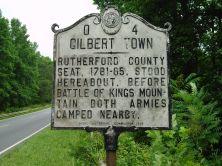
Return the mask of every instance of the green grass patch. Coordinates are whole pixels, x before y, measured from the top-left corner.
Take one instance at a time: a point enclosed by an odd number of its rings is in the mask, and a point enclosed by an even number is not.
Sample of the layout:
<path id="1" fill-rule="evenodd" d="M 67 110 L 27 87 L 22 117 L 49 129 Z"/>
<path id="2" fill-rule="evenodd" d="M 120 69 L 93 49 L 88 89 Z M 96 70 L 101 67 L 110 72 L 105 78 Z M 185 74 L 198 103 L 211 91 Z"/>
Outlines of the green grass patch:
<path id="1" fill-rule="evenodd" d="M 98 132 L 88 133 L 85 131 L 79 131 L 75 130 L 71 131 L 65 130 L 51 130 L 47 128 L 12 150 L 7 152 L 0 157 L 0 166 L 94 166 L 101 165 L 101 163 L 105 158 L 104 140 L 102 134 Z M 206 166 L 211 165 L 221 165 L 220 160 L 204 161 L 199 160 L 192 150 L 188 149 L 183 142 L 179 143 L 177 147 L 167 136 L 168 142 L 164 145 L 161 140 L 168 135 L 172 134 L 173 131 L 160 132 L 158 131 L 149 131 L 151 143 L 145 142 L 141 142 L 139 143 L 135 141 L 135 135 L 131 133 L 124 133 L 120 135 L 118 143 L 119 147 L 117 153 L 117 166 L 189 166 L 198 166 L 202 165 Z M 219 159 L 219 155 L 217 159 Z"/>
<path id="2" fill-rule="evenodd" d="M 29 140 L 3 155 L 0 159 L 0 166 L 64 166 L 91 166 L 100 165 L 101 161 L 104 161 L 105 157 L 104 140 L 102 134 L 97 132 L 89 133 L 82 131 L 69 131 L 55 130 L 45 129 L 40 133 L 34 136 Z M 119 149 L 117 155 L 118 157 L 117 164 L 123 166 L 134 166 L 149 165 L 148 160 L 148 150 L 137 144 L 133 141 L 129 134 L 126 133 L 121 135 L 119 139 Z"/>
<path id="3" fill-rule="evenodd" d="M 51 104 L 45 103 L 44 104 L 40 104 L 32 105 L 27 107 L 17 108 L 10 108 L 6 111 L 8 112 L 1 112 L 0 115 L 0 120 L 9 118 L 14 117 L 16 116 L 25 114 L 33 112 L 39 111 L 43 109 L 47 108 L 51 106 Z"/>
<path id="4" fill-rule="evenodd" d="M 76 166 L 83 165 L 97 165 L 98 161 L 103 159 L 104 157 L 103 141 L 102 137 L 99 133 L 95 133 L 91 134 L 83 131 L 69 131 L 53 130 L 47 129 L 42 132 L 34 136 L 30 139 L 13 150 L 7 153 L 0 158 L 0 166 L 55 166 L 67 166 L 78 165 Z"/>

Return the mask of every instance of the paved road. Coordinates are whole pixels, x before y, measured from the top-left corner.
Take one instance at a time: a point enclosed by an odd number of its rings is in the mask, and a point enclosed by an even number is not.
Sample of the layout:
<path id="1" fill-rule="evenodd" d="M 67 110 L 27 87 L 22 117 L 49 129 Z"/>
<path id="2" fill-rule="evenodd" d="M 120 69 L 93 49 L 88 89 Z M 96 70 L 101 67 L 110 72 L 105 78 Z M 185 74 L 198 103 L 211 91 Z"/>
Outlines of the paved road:
<path id="1" fill-rule="evenodd" d="M 0 121 L 0 155 L 12 147 L 13 147 L 24 140 L 31 136 L 32 134 L 37 132 L 44 127 L 50 123 L 50 110 L 52 109 L 44 109 L 44 110 L 24 115 L 19 116 L 14 118 L 3 120 Z"/>

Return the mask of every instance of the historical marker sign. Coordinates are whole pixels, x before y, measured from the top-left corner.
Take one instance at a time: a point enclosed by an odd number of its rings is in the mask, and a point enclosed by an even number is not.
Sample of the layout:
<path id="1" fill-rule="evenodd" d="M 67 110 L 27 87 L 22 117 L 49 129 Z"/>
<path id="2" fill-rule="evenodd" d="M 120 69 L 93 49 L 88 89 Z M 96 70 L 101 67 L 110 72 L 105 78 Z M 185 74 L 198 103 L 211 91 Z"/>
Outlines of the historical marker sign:
<path id="1" fill-rule="evenodd" d="M 67 28 L 55 31 L 56 23 L 52 27 L 53 32 L 55 32 L 54 49 L 55 74 L 54 79 L 54 99 L 52 115 L 52 127 L 57 128 L 90 128 L 97 129 L 106 128 L 112 126 L 128 129 L 141 128 L 170 128 L 170 118 L 169 107 L 170 103 L 168 86 L 169 82 L 167 54 L 169 41 L 168 34 L 169 27 L 166 29 L 158 28 L 150 24 L 140 17 L 133 14 L 127 13 L 122 16 L 114 7 L 108 7 L 103 14 L 91 14 L 84 17 L 74 24 Z"/>

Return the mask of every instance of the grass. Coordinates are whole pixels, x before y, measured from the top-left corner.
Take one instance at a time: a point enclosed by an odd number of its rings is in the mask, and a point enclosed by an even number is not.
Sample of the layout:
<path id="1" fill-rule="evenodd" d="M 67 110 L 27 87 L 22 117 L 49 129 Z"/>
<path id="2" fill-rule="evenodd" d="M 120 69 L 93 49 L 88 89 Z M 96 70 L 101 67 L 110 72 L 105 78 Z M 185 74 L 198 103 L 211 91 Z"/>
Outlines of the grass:
<path id="1" fill-rule="evenodd" d="M 2 156 L 0 158 L 0 166 L 93 166 L 100 165 L 105 158 L 104 140 L 102 135 L 98 132 L 88 133 L 84 131 L 51 130 L 48 128 L 41 132 L 9 152 L 7 152 Z M 126 166 L 134 166 L 149 165 L 148 160 L 148 152 L 147 148 L 141 147 L 133 141 L 128 132 L 120 135 L 119 142 L 119 148 L 117 154 L 118 158 L 117 165 Z"/>
<path id="2" fill-rule="evenodd" d="M 50 107 L 50 104 L 46 103 L 42 104 L 40 104 L 32 105 L 27 107 L 19 108 L 11 108 L 10 107 L 9 112 L 0 113 L 0 120 L 1 120 L 13 117 L 20 115 L 21 115 L 33 112 L 39 111 L 46 108 Z"/>
<path id="3" fill-rule="evenodd" d="M 0 166 L 61 166 L 71 166 L 75 165 L 79 166 L 84 165 L 97 165 L 97 159 L 101 158 L 101 161 L 104 156 L 103 144 L 102 140 L 103 140 L 101 135 L 97 133 L 90 134 L 83 131 L 66 131 L 45 129 L 40 133 L 34 136 L 30 139 L 10 152 L 8 152 L 1 157 L 0 158 Z M 93 156 L 88 153 L 88 151 L 93 151 Z"/>

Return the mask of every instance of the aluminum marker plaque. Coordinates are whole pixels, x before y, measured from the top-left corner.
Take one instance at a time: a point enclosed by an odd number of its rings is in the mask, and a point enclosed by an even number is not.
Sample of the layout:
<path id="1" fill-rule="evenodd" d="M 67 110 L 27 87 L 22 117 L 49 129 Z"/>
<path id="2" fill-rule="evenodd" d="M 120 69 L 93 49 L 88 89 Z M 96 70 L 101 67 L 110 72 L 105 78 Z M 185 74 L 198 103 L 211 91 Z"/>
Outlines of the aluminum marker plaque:
<path id="1" fill-rule="evenodd" d="M 90 14 L 84 17 L 72 25 L 64 29 L 55 29 L 59 25 L 55 24 L 51 27 L 54 33 L 54 59 L 55 65 L 54 72 L 54 94 L 52 114 L 52 128 L 75 129 L 82 129 L 86 128 L 93 129 L 103 129 L 112 126 L 124 129 L 136 129 L 141 128 L 145 129 L 152 128 L 156 129 L 161 128 L 170 128 L 170 115 L 169 111 L 170 105 L 168 85 L 169 87 L 168 62 L 167 54 L 169 42 L 168 33 L 170 29 L 170 23 L 166 29 L 156 27 L 147 22 L 142 18 L 136 15 L 129 13 L 121 15 L 115 7 L 108 7 L 102 14 Z"/>

